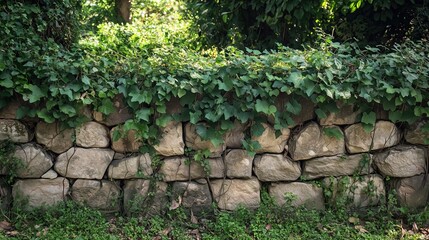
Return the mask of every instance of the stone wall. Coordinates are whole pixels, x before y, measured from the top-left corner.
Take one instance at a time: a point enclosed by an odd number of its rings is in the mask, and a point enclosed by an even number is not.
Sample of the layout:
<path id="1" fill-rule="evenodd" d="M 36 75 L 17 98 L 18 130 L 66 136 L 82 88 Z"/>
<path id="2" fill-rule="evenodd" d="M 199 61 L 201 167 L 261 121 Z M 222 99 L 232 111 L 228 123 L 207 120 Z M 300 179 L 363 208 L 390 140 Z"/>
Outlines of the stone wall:
<path id="1" fill-rule="evenodd" d="M 395 194 L 400 204 L 411 207 L 421 207 L 427 204 L 429 192 L 427 173 L 427 140 L 429 134 L 422 129 L 424 121 L 420 121 L 407 128 L 389 122 L 380 114 L 373 130 L 369 132 L 365 131 L 363 125 L 357 121 L 359 113 L 354 111 L 352 106 L 343 106 L 338 113 L 331 113 L 326 119 L 315 119 L 312 106 L 302 110 L 302 115 L 295 118 L 297 125 L 283 130 L 277 135 L 269 123 L 263 124 L 264 130 L 261 136 L 251 136 L 249 124 L 236 124 L 235 128 L 226 134 L 224 144 L 215 147 L 210 141 L 203 141 L 196 133 L 194 124 L 182 122 L 171 122 L 163 129 L 159 144 L 154 147 L 161 158 L 152 159 L 150 155 L 138 153 L 141 145 L 134 130 L 129 132 L 117 141 L 113 141 L 114 131 L 131 116 L 119 98 L 116 103 L 117 111 L 106 118 L 96 111 L 88 115 L 93 119 L 75 129 L 65 129 L 58 123 L 45 123 L 34 119 L 16 120 L 16 103 L 0 110 L 0 140 L 9 140 L 17 144 L 14 154 L 24 164 L 17 172 L 17 179 L 11 187 L 2 186 L 3 206 L 11 194 L 14 202 L 25 202 L 27 208 L 52 205 L 69 199 L 109 213 L 123 211 L 127 213 L 153 214 L 182 205 L 196 213 L 209 210 L 214 202 L 222 210 L 233 210 L 240 206 L 256 208 L 260 205 L 262 186 L 266 186 L 269 194 L 279 205 L 289 201 L 296 206 L 303 205 L 312 209 L 323 209 L 328 205 L 347 198 L 349 206 L 362 207 L 383 204 L 388 193 Z M 209 149 L 211 157 L 200 164 L 185 155 L 185 148 L 196 150 Z M 241 142 L 246 134 L 262 146 L 254 157 L 243 149 Z M 6 176 L 9 170 L 3 167 L 0 172 Z M 295 196 L 289 200 L 286 196 L 291 194 Z"/>

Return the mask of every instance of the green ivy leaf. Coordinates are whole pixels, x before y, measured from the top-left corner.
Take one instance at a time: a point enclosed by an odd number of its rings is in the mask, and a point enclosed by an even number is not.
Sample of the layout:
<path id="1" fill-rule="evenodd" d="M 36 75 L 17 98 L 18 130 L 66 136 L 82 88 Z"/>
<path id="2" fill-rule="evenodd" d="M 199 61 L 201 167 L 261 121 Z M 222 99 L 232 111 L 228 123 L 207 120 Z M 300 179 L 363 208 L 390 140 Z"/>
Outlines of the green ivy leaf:
<path id="1" fill-rule="evenodd" d="M 286 110 L 291 113 L 295 115 L 297 115 L 301 112 L 302 108 L 300 103 L 296 100 L 294 99 L 292 99 L 286 103 Z"/>
<path id="2" fill-rule="evenodd" d="M 101 106 L 98 107 L 98 111 L 104 114 L 104 115 L 108 115 L 114 112 L 116 109 L 112 101 L 111 100 L 106 98 L 107 99 L 103 99 Z"/>
<path id="3" fill-rule="evenodd" d="M 135 115 L 138 120 L 143 120 L 147 122 L 149 122 L 151 113 L 151 109 L 143 108 L 145 109 L 141 109 L 135 112 Z"/>
<path id="4" fill-rule="evenodd" d="M 75 108 L 70 105 L 66 104 L 63 104 L 59 106 L 60 110 L 64 113 L 68 115 L 70 117 L 72 117 L 76 115 L 76 111 Z"/>
<path id="5" fill-rule="evenodd" d="M 33 103 L 38 101 L 43 97 L 46 95 L 38 86 L 32 84 L 28 84 L 30 85 L 27 85 L 27 90 L 28 88 L 31 92 L 31 93 L 28 97 L 30 103 Z"/>

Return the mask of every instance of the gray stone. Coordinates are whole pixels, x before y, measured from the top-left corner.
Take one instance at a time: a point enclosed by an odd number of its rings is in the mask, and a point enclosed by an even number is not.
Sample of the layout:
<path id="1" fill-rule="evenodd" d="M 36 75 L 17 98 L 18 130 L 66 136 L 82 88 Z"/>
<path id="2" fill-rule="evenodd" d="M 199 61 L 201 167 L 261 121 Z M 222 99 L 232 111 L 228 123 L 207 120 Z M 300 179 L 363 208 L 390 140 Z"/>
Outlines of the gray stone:
<path id="1" fill-rule="evenodd" d="M 118 183 L 106 180 L 89 180 L 77 179 L 74 183 L 71 189 L 71 194 L 73 201 L 104 212 L 111 213 L 118 212 L 120 209 L 120 195 L 121 191 Z"/>
<path id="2" fill-rule="evenodd" d="M 110 127 L 110 126 L 114 126 L 125 122 L 129 119 L 131 119 L 133 116 L 124 102 L 123 96 L 119 94 L 113 99 L 113 103 L 115 108 L 113 112 L 107 116 L 104 115 L 100 112 L 94 111 L 93 114 L 93 118 L 98 122 Z"/>
<path id="3" fill-rule="evenodd" d="M 392 183 L 393 187 L 396 191 L 398 201 L 401 206 L 405 206 L 411 208 L 417 208 L 424 207 L 427 205 L 429 193 L 429 180 L 425 174 L 420 175 L 407 178 L 394 179 Z"/>
<path id="4" fill-rule="evenodd" d="M 374 155 L 374 162 L 378 169 L 382 174 L 386 176 L 397 177 L 409 177 L 421 174 L 426 172 L 426 150 L 416 146 L 412 146 L 400 145 L 395 147 Z"/>
<path id="5" fill-rule="evenodd" d="M 208 176 L 210 178 L 223 178 L 225 177 L 226 167 L 225 169 L 225 164 L 222 158 L 209 158 L 208 160 L 210 168 L 210 172 Z"/>
<path id="6" fill-rule="evenodd" d="M 257 177 L 261 181 L 293 181 L 299 178 L 301 174 L 301 167 L 299 162 L 294 162 L 288 157 L 284 155 L 280 154 L 264 154 L 255 157 L 254 164 L 254 171 Z"/>
<path id="7" fill-rule="evenodd" d="M 171 121 L 173 122 L 168 123 L 166 127 L 162 128 L 161 137 L 159 144 L 154 146 L 155 149 L 158 154 L 164 156 L 175 156 L 184 154 L 184 150 L 185 144 L 183 138 L 183 128 L 181 122 L 177 122 Z"/>
<path id="8" fill-rule="evenodd" d="M 137 156 L 126 158 L 119 160 L 113 160 L 110 165 L 108 169 L 108 177 L 111 179 L 120 179 L 143 178 L 152 175 L 153 171 L 151 165 L 151 160 L 150 156 L 147 152 L 146 154 L 141 154 Z"/>
<path id="9" fill-rule="evenodd" d="M 74 131 L 73 129 L 69 129 L 62 127 L 60 123 L 58 122 L 51 123 L 39 122 L 36 127 L 36 137 L 37 143 L 41 144 L 46 146 L 46 148 L 58 154 L 65 152 L 73 146 L 73 137 Z"/>
<path id="10" fill-rule="evenodd" d="M 309 160 L 305 161 L 302 175 L 303 179 L 314 179 L 322 177 L 333 176 L 356 175 L 354 174 L 362 175 L 366 175 L 375 171 L 372 167 L 372 155 L 368 154 L 356 154 L 354 155 L 344 155 L 328 157 L 322 157 Z"/>
<path id="11" fill-rule="evenodd" d="M 210 151 L 211 157 L 220 157 L 225 149 L 225 145 L 223 144 L 218 145 L 220 146 L 216 146 L 209 140 L 204 140 L 197 134 L 196 129 L 196 125 L 190 124 L 192 123 L 187 123 L 185 126 L 185 134 L 186 138 L 185 141 L 186 147 L 187 147 L 194 150 L 204 150 L 208 149 Z"/>
<path id="12" fill-rule="evenodd" d="M 259 136 L 252 136 L 252 140 L 254 141 L 258 141 L 262 148 L 256 149 L 257 154 L 258 153 L 282 153 L 284 150 L 290 135 L 290 129 L 286 128 L 285 128 L 281 130 L 281 135 L 277 137 L 274 128 L 272 127 L 268 124 L 262 123 L 264 129 L 263 133 Z"/>
<path id="13" fill-rule="evenodd" d="M 346 204 L 351 207 L 362 207 L 375 206 L 385 202 L 385 188 L 383 180 L 379 175 L 373 174 L 371 175 L 361 176 L 357 178 L 346 176 L 334 178 L 327 178 L 323 179 L 322 184 L 325 191 L 330 193 L 327 199 L 330 204 L 338 204 L 338 202 L 342 202 L 344 198 Z"/>
<path id="14" fill-rule="evenodd" d="M 51 169 L 49 170 L 40 177 L 40 178 L 45 179 L 54 179 L 58 177 L 58 174 L 53 170 Z"/>
<path id="15" fill-rule="evenodd" d="M 297 134 L 293 136 L 289 142 L 289 149 L 291 156 L 293 160 L 303 160 L 317 157 L 326 156 L 330 156 L 342 154 L 345 152 L 344 141 L 343 133 L 339 127 L 335 126 L 325 127 L 320 127 L 316 122 L 311 122 L 305 126 Z M 333 136 L 329 136 L 326 132 L 331 132 L 336 133 L 340 135 L 340 137 Z"/>
<path id="16" fill-rule="evenodd" d="M 151 180 L 135 179 L 137 180 L 126 180 L 124 186 L 124 209 L 127 215 L 133 215 L 148 216 L 160 214 L 167 206 L 167 189 L 168 185 L 166 183 L 162 182 L 151 183 Z"/>
<path id="17" fill-rule="evenodd" d="M 69 181 L 65 178 L 60 177 L 55 179 L 35 179 L 19 180 L 13 185 L 12 194 L 14 199 L 14 203 L 23 204 L 25 209 L 30 209 L 38 207 L 52 206 L 64 201 L 67 199 L 67 195 L 69 191 Z"/>
<path id="18" fill-rule="evenodd" d="M 75 148 L 71 148 L 66 152 L 58 156 L 54 168 L 56 172 L 65 177 L 72 178 L 95 179 L 102 179 L 106 170 L 111 162 L 113 158 L 114 152 L 109 149 L 93 149 Z"/>
<path id="19" fill-rule="evenodd" d="M 349 153 L 356 153 L 367 152 L 372 150 L 376 150 L 393 146 L 399 143 L 401 136 L 399 129 L 392 122 L 386 121 L 378 121 L 375 125 L 374 129 L 369 132 L 365 131 L 361 123 L 355 124 L 350 126 L 345 129 L 346 146 Z"/>
<path id="20" fill-rule="evenodd" d="M 350 125 L 358 122 L 358 116 L 361 112 L 360 111 L 355 109 L 354 105 L 345 105 L 341 103 L 337 103 L 337 107 L 339 108 L 339 112 L 332 112 L 328 114 L 326 118 L 319 119 L 320 125 L 324 126 L 329 125 Z"/>
<path id="21" fill-rule="evenodd" d="M 187 209 L 192 210 L 194 214 L 199 214 L 210 209 L 212 202 L 212 198 L 210 190 L 207 181 L 203 179 L 198 182 L 174 182 L 172 187 L 173 195 L 173 199 L 176 201 L 180 195 L 181 201 L 181 205 Z"/>
<path id="22" fill-rule="evenodd" d="M 184 157 L 177 157 L 165 159 L 159 171 L 159 173 L 163 175 L 164 182 L 177 181 L 182 181 L 201 178 L 204 178 L 206 175 L 202 166 L 194 161 L 190 161 Z"/>
<path id="23" fill-rule="evenodd" d="M 429 143 L 429 131 L 424 128 L 428 128 L 425 125 L 429 124 L 429 121 L 425 120 L 421 120 L 409 126 L 405 133 L 405 139 L 408 143 L 415 144 L 428 145 Z"/>
<path id="24" fill-rule="evenodd" d="M 94 148 L 98 147 L 100 148 L 109 147 L 110 141 L 109 132 L 108 128 L 101 124 L 96 122 L 86 122 L 76 129 L 76 145 L 82 147 L 90 148 Z"/>
<path id="25" fill-rule="evenodd" d="M 322 188 L 309 183 L 295 182 L 290 183 L 272 183 L 269 187 L 269 194 L 275 201 L 279 205 L 290 204 L 295 207 L 300 206 L 304 206 L 305 208 L 312 209 L 323 210 L 325 209 L 324 202 L 323 192 Z"/>
<path id="26" fill-rule="evenodd" d="M 112 140 L 111 148 L 115 151 L 120 153 L 133 152 L 139 152 L 139 149 L 142 145 L 141 141 L 137 135 L 137 131 L 132 129 L 127 132 L 126 132 L 120 127 L 115 127 L 111 129 L 110 133 L 110 137 Z M 116 135 L 114 134 L 120 134 L 120 138 L 116 140 L 114 136 Z"/>
<path id="27" fill-rule="evenodd" d="M 22 145 L 15 147 L 14 157 L 20 160 L 23 166 L 17 170 L 17 176 L 21 178 L 39 178 L 50 169 L 53 165 L 53 161 L 51 156 L 47 153 L 40 147 L 32 143 Z"/>
<path id="28" fill-rule="evenodd" d="M 257 178 L 253 178 L 249 179 L 236 179 L 230 180 L 226 179 L 224 180 L 220 179 L 211 181 L 210 184 L 211 191 L 213 195 L 213 198 L 216 202 L 219 208 L 223 210 L 236 210 L 240 206 L 247 208 L 254 209 L 259 207 L 260 203 L 260 183 Z"/>
<path id="29" fill-rule="evenodd" d="M 250 156 L 246 150 L 237 149 L 233 149 L 226 154 L 225 158 L 226 172 L 226 176 L 230 178 L 250 178 L 252 174 L 252 171 L 253 157 Z"/>
<path id="30" fill-rule="evenodd" d="M 9 140 L 16 143 L 25 143 L 31 141 L 33 135 L 31 135 L 26 126 L 20 122 L 16 120 L 0 119 L 0 141 L 7 140 Z"/>
<path id="31" fill-rule="evenodd" d="M 244 140 L 245 136 L 245 132 L 246 132 L 248 128 L 248 124 L 244 124 L 239 122 L 240 121 L 235 121 L 232 129 L 228 131 L 225 135 L 225 144 L 227 148 L 235 149 L 238 148 L 242 148 L 242 141 Z"/>

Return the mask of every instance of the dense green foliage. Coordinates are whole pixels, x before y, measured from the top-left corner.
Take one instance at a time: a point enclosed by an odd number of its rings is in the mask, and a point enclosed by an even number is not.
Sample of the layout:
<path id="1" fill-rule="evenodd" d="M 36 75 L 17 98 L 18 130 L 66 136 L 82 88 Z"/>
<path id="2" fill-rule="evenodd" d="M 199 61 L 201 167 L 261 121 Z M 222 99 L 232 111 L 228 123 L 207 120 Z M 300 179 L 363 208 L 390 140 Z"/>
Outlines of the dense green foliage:
<path id="1" fill-rule="evenodd" d="M 316 105 L 318 117 L 324 117 L 327 112 L 336 111 L 336 101 L 354 103 L 363 112 L 361 121 L 370 127 L 376 122 L 373 106 L 380 106 L 389 113 L 389 118 L 394 122 L 412 121 L 428 115 L 429 77 L 429 50 L 427 42 L 407 42 L 392 48 L 374 47 L 361 48 L 354 44 L 341 44 L 331 41 L 327 36 L 321 36 L 317 48 L 293 49 L 279 45 L 277 49 L 262 51 L 248 49 L 244 51 L 230 47 L 222 51 L 208 50 L 200 52 L 190 49 L 197 36 L 190 31 L 190 22 L 181 18 L 179 14 L 148 14 L 145 21 L 125 25 L 110 23 L 99 24 L 97 32 L 89 32 L 73 43 L 46 33 L 49 25 L 53 19 L 68 11 L 68 4 L 53 13 L 45 12 L 44 5 L 19 2 L 9 2 L 1 6 L 0 21 L 0 34 L 6 37 L 0 43 L 0 106 L 4 106 L 12 98 L 20 97 L 35 106 L 31 108 L 23 106 L 18 110 L 18 117 L 36 116 L 47 122 L 59 120 L 73 126 L 81 122 L 80 108 L 93 105 L 97 111 L 108 114 L 115 110 L 111 98 L 121 93 L 136 117 L 125 123 L 125 129 L 137 129 L 142 138 L 153 142 L 157 135 L 157 127 L 165 124 L 172 118 L 193 123 L 204 122 L 216 127 L 198 126 L 198 133 L 218 145 L 222 140 L 221 134 L 232 127 L 233 121 L 256 121 L 255 127 L 269 115 L 275 119 L 274 127 L 278 130 L 293 124 L 292 116 L 299 114 L 303 107 L 296 97 L 308 98 Z M 167 114 L 165 105 L 173 99 L 179 100 L 182 106 L 182 115 L 176 116 Z M 277 104 L 277 99 L 287 96 L 291 99 L 284 107 Z M 172 8 L 181 6 L 172 4 Z"/>
<path id="2" fill-rule="evenodd" d="M 209 45 L 223 46 L 234 45 L 240 47 L 252 47 L 262 49 L 273 47 L 276 42 L 293 47 L 299 47 L 303 44 L 311 42 L 317 39 L 316 29 L 320 29 L 333 35 L 337 40 L 348 41 L 355 39 L 359 40 L 361 44 L 387 44 L 400 43 L 407 39 L 417 40 L 429 37 L 429 2 L 425 0 L 397 0 L 393 1 L 387 0 L 347 0 L 343 1 L 333 0 L 291 0 L 287 1 L 279 0 L 188 0 L 188 14 L 195 24 L 202 38 L 203 43 Z"/>
<path id="3" fill-rule="evenodd" d="M 336 209 L 329 209 L 323 212 L 292 207 L 288 205 L 282 206 L 275 206 L 265 191 L 261 207 L 255 211 L 243 209 L 239 209 L 234 212 L 220 212 L 213 208 L 214 214 L 204 216 L 190 217 L 181 207 L 167 212 L 165 215 L 153 216 L 149 218 L 140 218 L 132 217 L 126 218 L 114 216 L 109 217 L 103 216 L 100 212 L 69 202 L 59 205 L 54 208 L 45 209 L 29 212 L 24 212 L 18 209 L 14 210 L 8 219 L 5 214 L 2 219 L 12 223 L 13 229 L 9 229 L 0 233 L 0 239 L 134 239 L 280 239 L 401 239 L 424 239 L 424 235 L 418 231 L 425 231 L 428 223 L 429 211 L 426 209 L 417 213 L 394 215 L 396 209 L 389 209 L 385 207 L 366 209 L 364 214 L 348 210 L 344 208 Z M 5 227 L 4 221 L 1 226 Z M 416 227 L 412 227 L 414 223 Z"/>

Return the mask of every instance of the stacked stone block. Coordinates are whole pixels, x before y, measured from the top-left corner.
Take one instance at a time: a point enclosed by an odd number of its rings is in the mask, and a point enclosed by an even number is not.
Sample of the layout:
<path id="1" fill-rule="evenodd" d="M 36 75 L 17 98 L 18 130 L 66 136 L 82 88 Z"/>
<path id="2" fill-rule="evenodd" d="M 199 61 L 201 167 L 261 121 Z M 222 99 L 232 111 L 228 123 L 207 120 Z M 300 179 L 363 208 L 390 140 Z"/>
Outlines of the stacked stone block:
<path id="1" fill-rule="evenodd" d="M 120 98 L 116 98 L 116 111 L 107 117 L 93 111 L 91 120 L 74 129 L 67 129 L 59 123 L 46 123 L 33 119 L 35 127 L 31 128 L 15 118 L 14 107 L 5 108 L 0 113 L 0 140 L 9 140 L 17 144 L 14 156 L 22 161 L 23 166 L 17 173 L 18 179 L 12 187 L 14 201 L 26 200 L 28 208 L 52 205 L 69 199 L 105 212 L 118 212 L 146 214 L 158 214 L 179 201 L 181 205 L 195 213 L 209 211 L 214 201 L 221 210 L 233 210 L 239 207 L 257 208 L 261 201 L 261 185 L 267 185 L 269 195 L 280 205 L 285 203 L 320 210 L 344 197 L 348 199 L 351 207 L 363 207 L 384 203 L 388 189 L 394 189 L 398 200 L 403 206 L 420 207 L 427 205 L 429 190 L 427 176 L 427 140 L 429 134 L 422 130 L 424 120 L 412 125 L 403 133 L 394 123 L 379 119 L 371 131 L 366 131 L 357 120 L 359 112 L 354 111 L 352 106 L 340 106 L 340 112 L 330 114 L 324 119 L 314 119 L 313 108 L 294 118 L 306 121 L 282 130 L 277 134 L 269 122 L 263 124 L 264 130 L 260 136 L 251 135 L 251 139 L 260 142 L 261 148 L 253 155 L 243 149 L 241 142 L 252 123 L 243 124 L 236 122 L 233 129 L 226 134 L 224 143 L 216 147 L 211 141 L 202 139 L 196 133 L 196 127 L 190 123 L 170 122 L 162 129 L 159 144 L 154 147 L 161 160 L 161 165 L 155 168 L 149 154 L 138 153 L 142 144 L 135 131 L 121 132 L 119 139 L 115 139 L 115 131 L 122 131 L 121 124 L 133 117 Z M 210 169 L 208 173 L 201 164 L 185 154 L 185 148 L 196 150 L 209 149 L 210 156 L 206 163 Z M 9 170 L 2 168 L 1 174 L 6 175 Z M 325 198 L 324 192 L 329 192 L 329 198 Z M 336 132 L 335 137 L 328 132 Z"/>

